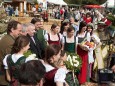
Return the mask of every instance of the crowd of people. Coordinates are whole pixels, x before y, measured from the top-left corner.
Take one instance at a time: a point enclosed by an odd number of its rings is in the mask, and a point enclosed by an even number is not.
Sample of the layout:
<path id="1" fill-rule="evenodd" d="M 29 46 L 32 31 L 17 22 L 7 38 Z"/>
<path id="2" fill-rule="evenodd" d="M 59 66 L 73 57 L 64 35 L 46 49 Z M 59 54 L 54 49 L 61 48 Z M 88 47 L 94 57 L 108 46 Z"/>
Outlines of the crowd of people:
<path id="1" fill-rule="evenodd" d="M 98 69 L 102 69 L 107 67 L 108 66 L 107 62 L 109 54 L 108 51 L 108 46 L 110 46 L 106 43 L 110 40 L 111 34 L 109 33 L 107 28 L 111 23 L 109 20 L 105 19 L 106 21 L 107 22 L 103 21 L 104 16 L 99 18 L 96 16 L 100 15 L 103 16 L 97 12 L 98 13 L 92 20 L 91 12 L 88 11 L 85 16 L 83 10 L 81 14 L 77 11 L 80 14 L 75 16 L 75 19 L 72 15 L 70 18 L 66 17 L 65 18 L 62 22 L 60 27 L 58 23 L 53 23 L 51 26 L 50 32 L 47 32 L 45 28 L 44 30 L 43 24 L 43 20 L 36 17 L 32 19 L 30 23 L 21 24 L 20 22 L 13 20 L 8 23 L 7 30 L 7 34 L 3 37 L 1 38 L 0 43 L 0 85 L 6 85 L 10 84 L 12 86 L 29 86 L 33 85 L 38 86 L 73 86 L 73 84 L 72 83 L 67 81 L 66 78 L 67 78 L 67 74 L 71 72 L 67 69 L 65 63 L 64 65 L 64 61 L 66 61 L 67 57 L 67 52 L 71 53 L 75 53 L 79 55 L 82 61 L 82 65 L 79 71 L 80 72 L 76 74 L 77 80 L 78 78 L 77 86 L 82 85 L 80 86 L 85 85 L 86 82 L 90 82 L 93 78 L 96 82 L 97 78 L 95 77 Z M 25 54 L 29 49 L 35 56 L 31 57 L 26 57 Z M 115 62 L 114 62 L 110 64 L 111 66 L 112 71 L 115 72 Z M 97 22 L 96 26 L 94 23 L 96 23 Z M 95 20 L 97 21 L 92 21 Z"/>
<path id="2" fill-rule="evenodd" d="M 14 14 L 17 18 L 19 15 L 19 10 L 18 5 L 14 10 L 13 6 L 9 5 L 8 4 L 5 8 L 5 10 L 8 16 L 14 16 Z"/>

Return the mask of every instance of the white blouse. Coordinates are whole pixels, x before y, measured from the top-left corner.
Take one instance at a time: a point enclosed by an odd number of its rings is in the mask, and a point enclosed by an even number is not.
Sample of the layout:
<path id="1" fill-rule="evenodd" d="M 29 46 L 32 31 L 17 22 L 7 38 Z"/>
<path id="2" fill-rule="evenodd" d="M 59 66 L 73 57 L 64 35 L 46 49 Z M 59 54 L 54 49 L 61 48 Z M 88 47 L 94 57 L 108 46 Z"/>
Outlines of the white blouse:
<path id="1" fill-rule="evenodd" d="M 69 43 L 74 43 L 74 41 L 76 44 L 77 46 L 78 43 L 78 37 L 75 37 L 75 38 L 74 37 L 74 36 L 70 38 L 69 39 L 66 35 L 66 42 Z M 62 42 L 64 45 L 65 43 L 65 37 L 63 37 Z M 75 41 L 75 39 L 76 38 L 76 42 Z"/>
<path id="2" fill-rule="evenodd" d="M 66 75 L 68 71 L 64 68 L 59 68 L 55 74 L 54 81 L 54 82 L 58 82 L 56 81 L 61 82 L 65 82 Z M 46 72 L 48 72 L 54 69 L 54 67 L 50 66 L 52 65 L 46 64 L 44 62 L 45 69 L 46 67 Z"/>
<path id="3" fill-rule="evenodd" d="M 51 36 L 51 33 L 49 33 L 50 39 L 51 40 L 54 41 L 58 41 L 59 39 L 54 38 L 52 34 Z M 48 38 L 48 34 L 45 34 L 44 37 L 47 42 L 49 39 Z M 61 41 L 63 36 L 59 33 L 60 41 Z M 56 35 L 57 35 L 57 34 L 56 33 Z M 54 36 L 55 36 L 55 35 L 54 34 Z"/>
<path id="4" fill-rule="evenodd" d="M 12 57 L 13 62 L 16 63 L 19 58 L 25 55 L 21 54 L 12 54 L 11 59 Z M 10 54 L 8 54 L 8 56 L 7 54 L 3 60 L 3 63 L 5 67 L 4 68 L 4 69 L 8 69 L 7 58 Z M 39 60 L 36 58 L 26 57 L 28 58 L 24 57 L 26 58 L 25 62 L 32 60 Z"/>
<path id="5" fill-rule="evenodd" d="M 78 34 L 77 37 L 84 38 L 86 35 L 86 31 L 82 34 Z"/>

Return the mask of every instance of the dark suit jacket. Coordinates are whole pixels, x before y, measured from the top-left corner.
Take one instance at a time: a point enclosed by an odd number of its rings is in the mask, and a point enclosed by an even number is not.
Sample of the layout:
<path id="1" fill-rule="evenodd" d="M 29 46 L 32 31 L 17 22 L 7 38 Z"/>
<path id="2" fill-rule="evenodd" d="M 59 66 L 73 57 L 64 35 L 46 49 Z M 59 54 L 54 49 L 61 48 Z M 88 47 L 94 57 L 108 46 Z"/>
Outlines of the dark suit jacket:
<path id="1" fill-rule="evenodd" d="M 28 34 L 27 36 L 30 40 L 30 49 L 28 49 L 32 51 L 33 54 L 34 52 L 37 56 L 37 57 L 41 59 L 42 58 L 42 54 L 43 50 L 40 42 L 37 38 L 38 37 L 34 36 L 33 37 L 35 41 L 35 44 L 34 42 L 30 36 Z"/>

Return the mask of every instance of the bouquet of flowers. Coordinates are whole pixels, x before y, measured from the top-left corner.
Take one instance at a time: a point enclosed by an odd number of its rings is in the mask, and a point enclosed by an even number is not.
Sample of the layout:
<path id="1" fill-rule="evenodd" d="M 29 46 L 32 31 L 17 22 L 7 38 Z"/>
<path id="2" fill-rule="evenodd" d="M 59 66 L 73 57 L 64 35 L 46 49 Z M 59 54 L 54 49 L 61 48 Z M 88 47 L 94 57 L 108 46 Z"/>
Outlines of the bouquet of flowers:
<path id="1" fill-rule="evenodd" d="M 80 56 L 75 53 L 67 53 L 67 61 L 65 61 L 65 64 L 68 70 L 70 70 L 72 73 L 72 78 L 74 79 L 72 79 L 74 83 L 74 85 L 74 86 L 78 86 L 77 83 L 78 85 L 78 80 L 76 80 L 76 78 L 75 73 L 80 71 L 81 65 L 82 65 L 82 61 L 80 57 L 78 57 Z M 73 86 L 73 85 L 69 85 L 72 86 Z"/>
<path id="2" fill-rule="evenodd" d="M 88 46 L 90 48 L 94 48 L 95 44 L 94 42 L 92 42 L 86 41 L 81 44 Z"/>
<path id="3" fill-rule="evenodd" d="M 94 37 L 90 38 L 94 41 L 89 42 L 91 41 L 87 41 L 87 39 L 85 39 L 79 44 L 82 49 L 87 51 L 95 49 L 96 46 L 96 42 L 97 42 L 98 45 L 99 41 L 98 43 L 97 40 L 96 40 L 95 42 Z"/>
<path id="4" fill-rule="evenodd" d="M 36 58 L 36 54 L 32 53 L 29 49 L 28 51 L 24 53 L 24 56 L 27 58 L 26 62 L 29 60 L 38 60 L 38 58 Z"/>

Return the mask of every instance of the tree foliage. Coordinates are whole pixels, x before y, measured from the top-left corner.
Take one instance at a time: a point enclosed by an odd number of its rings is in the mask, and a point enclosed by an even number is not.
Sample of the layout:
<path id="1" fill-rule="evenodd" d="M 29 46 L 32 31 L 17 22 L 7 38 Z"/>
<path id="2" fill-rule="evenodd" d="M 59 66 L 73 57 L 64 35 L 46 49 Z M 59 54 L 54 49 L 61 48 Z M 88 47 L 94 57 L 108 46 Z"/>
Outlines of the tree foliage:
<path id="1" fill-rule="evenodd" d="M 81 5 L 86 4 L 84 5 L 89 4 L 102 4 L 108 0 L 64 0 L 66 3 L 71 4 L 80 4 Z"/>
<path id="2" fill-rule="evenodd" d="M 66 3 L 71 4 L 75 4 L 79 1 L 75 0 L 64 0 Z"/>
<path id="3" fill-rule="evenodd" d="M 38 1 L 36 0 L 34 0 L 34 4 L 38 4 Z"/>

